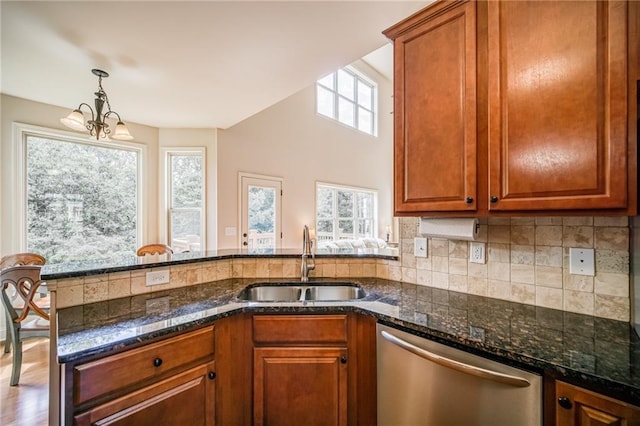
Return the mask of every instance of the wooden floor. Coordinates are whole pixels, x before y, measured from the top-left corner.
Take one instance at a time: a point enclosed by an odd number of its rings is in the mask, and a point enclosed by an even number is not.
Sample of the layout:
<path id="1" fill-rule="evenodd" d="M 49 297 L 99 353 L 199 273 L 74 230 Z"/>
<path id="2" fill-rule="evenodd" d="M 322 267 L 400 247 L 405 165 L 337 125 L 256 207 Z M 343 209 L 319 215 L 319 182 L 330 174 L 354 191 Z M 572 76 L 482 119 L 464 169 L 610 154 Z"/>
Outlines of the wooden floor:
<path id="1" fill-rule="evenodd" d="M 37 426 L 48 424 L 48 384 L 49 374 L 48 370 L 49 340 L 37 338 L 23 341 L 23 360 L 20 381 L 18 386 L 9 386 L 12 366 L 12 353 L 4 354 L 4 343 L 0 343 L 0 425 L 6 426 L 11 425 Z"/>

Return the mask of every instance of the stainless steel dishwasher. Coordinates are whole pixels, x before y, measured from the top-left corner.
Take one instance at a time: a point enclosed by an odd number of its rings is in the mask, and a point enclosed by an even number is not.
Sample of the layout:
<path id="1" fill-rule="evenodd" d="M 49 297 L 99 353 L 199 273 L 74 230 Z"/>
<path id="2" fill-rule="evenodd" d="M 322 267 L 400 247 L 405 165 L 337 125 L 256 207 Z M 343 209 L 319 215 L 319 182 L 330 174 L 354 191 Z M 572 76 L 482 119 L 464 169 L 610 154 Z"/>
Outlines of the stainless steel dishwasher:
<path id="1" fill-rule="evenodd" d="M 417 426 L 422 425 L 451 426 L 539 426 L 542 422 L 542 379 L 539 375 L 496 362 L 429 340 L 379 324 L 377 324 L 378 426 Z"/>

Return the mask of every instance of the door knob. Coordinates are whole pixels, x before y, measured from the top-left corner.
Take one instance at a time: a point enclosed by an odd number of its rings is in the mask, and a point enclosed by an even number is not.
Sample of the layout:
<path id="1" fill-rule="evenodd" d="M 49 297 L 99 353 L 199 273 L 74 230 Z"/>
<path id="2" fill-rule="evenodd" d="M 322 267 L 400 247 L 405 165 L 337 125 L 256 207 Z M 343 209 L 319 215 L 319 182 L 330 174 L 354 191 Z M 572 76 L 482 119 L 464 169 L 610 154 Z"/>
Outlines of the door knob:
<path id="1" fill-rule="evenodd" d="M 572 403 L 570 399 L 566 397 L 559 397 L 558 400 L 558 404 L 563 408 L 567 409 L 571 409 L 572 407 Z"/>
<path id="2" fill-rule="evenodd" d="M 491 196 L 490 198 L 490 202 L 493 203 L 497 203 L 498 199 L 498 197 L 496 196 Z"/>
<path id="3" fill-rule="evenodd" d="M 161 358 L 155 358 L 153 361 L 153 365 L 156 367 L 160 367 L 162 365 L 163 361 Z"/>

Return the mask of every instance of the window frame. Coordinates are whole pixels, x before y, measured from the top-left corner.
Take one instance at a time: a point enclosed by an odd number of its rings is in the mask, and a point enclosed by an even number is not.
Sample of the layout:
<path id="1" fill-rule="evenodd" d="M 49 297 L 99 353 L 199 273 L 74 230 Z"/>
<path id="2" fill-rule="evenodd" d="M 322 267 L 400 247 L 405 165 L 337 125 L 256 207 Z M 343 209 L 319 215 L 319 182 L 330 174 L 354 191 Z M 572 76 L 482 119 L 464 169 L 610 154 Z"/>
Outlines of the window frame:
<path id="1" fill-rule="evenodd" d="M 317 115 L 337 122 L 352 129 L 374 137 L 378 137 L 378 83 L 351 65 L 348 65 L 322 77 L 316 81 L 315 88 L 315 110 Z M 354 99 L 352 100 L 339 91 L 338 74 L 341 70 L 354 77 Z M 333 99 L 333 115 L 331 116 L 319 112 L 319 103 L 318 88 L 321 87 L 331 92 Z M 354 126 L 340 120 L 339 113 L 339 104 L 340 98 L 352 104 L 354 115 Z M 371 87 L 371 110 L 363 107 L 358 101 L 358 91 L 357 87 L 360 82 Z M 359 125 L 360 117 L 358 110 L 361 107 L 371 113 L 371 132 L 360 129 Z M 333 87 L 329 87 L 319 82 L 329 76 L 333 76 Z"/>
<path id="2" fill-rule="evenodd" d="M 164 213 L 160 215 L 160 228 L 162 231 L 159 236 L 166 244 L 171 245 L 172 237 L 171 222 L 171 215 L 174 210 L 185 211 L 195 211 L 200 210 L 201 233 L 200 250 L 205 252 L 207 247 L 206 242 L 207 232 L 206 215 L 206 147 L 162 147 L 160 157 L 162 162 L 160 179 L 163 186 L 162 194 L 160 204 Z M 174 156 L 200 156 L 202 161 L 202 170 L 201 179 L 202 185 L 201 204 L 201 208 L 173 208 L 171 205 L 172 201 L 172 177 L 171 158 Z"/>
<path id="3" fill-rule="evenodd" d="M 146 236 L 146 223 L 145 219 L 147 209 L 144 201 L 146 194 L 144 188 L 143 180 L 145 169 L 144 165 L 147 155 L 147 150 L 145 145 L 133 141 L 121 142 L 113 140 L 98 140 L 85 136 L 80 137 L 78 133 L 43 127 L 23 123 L 13 122 L 13 137 L 18 148 L 15 153 L 15 162 L 16 166 L 15 175 L 17 187 L 16 194 L 17 203 L 16 208 L 16 226 L 18 230 L 17 243 L 20 251 L 24 251 L 27 247 L 28 232 L 27 226 L 27 138 L 30 136 L 105 148 L 111 148 L 135 152 L 137 156 L 136 215 L 136 244 L 140 245 Z"/>
<path id="4" fill-rule="evenodd" d="M 318 220 L 329 220 L 326 218 L 318 218 L 318 191 L 321 187 L 335 190 L 334 195 L 337 191 L 350 192 L 354 193 L 354 210 L 351 219 L 354 231 L 354 239 L 363 238 L 378 238 L 377 234 L 378 220 L 378 190 L 369 188 L 360 187 L 336 184 L 326 182 L 316 181 L 315 190 L 315 207 L 314 216 L 316 235 L 319 235 L 318 224 Z M 358 193 L 364 193 L 373 195 L 372 216 L 369 218 L 359 218 L 357 209 L 358 207 L 356 202 Z M 333 221 L 332 241 L 339 241 L 339 222 L 342 220 L 348 220 L 348 218 L 342 218 L 338 216 L 337 205 L 337 197 L 334 196 L 333 207 L 333 215 L 331 220 Z M 372 222 L 370 236 L 358 236 L 357 227 L 358 220 L 366 220 L 371 218 Z"/>

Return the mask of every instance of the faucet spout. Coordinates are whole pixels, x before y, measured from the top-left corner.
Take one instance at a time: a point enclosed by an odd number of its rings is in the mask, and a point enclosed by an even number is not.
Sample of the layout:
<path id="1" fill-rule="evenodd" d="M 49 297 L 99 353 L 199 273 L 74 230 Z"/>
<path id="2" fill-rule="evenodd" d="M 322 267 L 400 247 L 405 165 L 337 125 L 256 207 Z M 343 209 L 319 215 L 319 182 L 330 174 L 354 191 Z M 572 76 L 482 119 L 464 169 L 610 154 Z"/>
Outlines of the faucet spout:
<path id="1" fill-rule="evenodd" d="M 303 240 L 301 270 L 301 282 L 308 282 L 309 276 L 309 271 L 314 270 L 315 268 L 315 255 L 312 249 L 313 241 L 310 237 L 309 229 L 306 224 L 303 229 Z M 311 258 L 309 263 L 309 255 Z"/>

